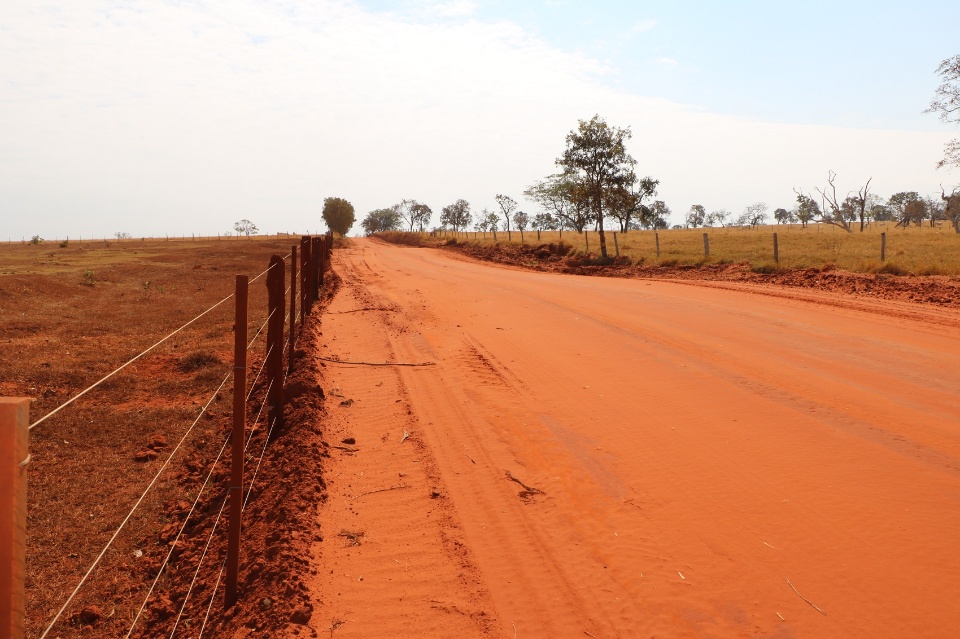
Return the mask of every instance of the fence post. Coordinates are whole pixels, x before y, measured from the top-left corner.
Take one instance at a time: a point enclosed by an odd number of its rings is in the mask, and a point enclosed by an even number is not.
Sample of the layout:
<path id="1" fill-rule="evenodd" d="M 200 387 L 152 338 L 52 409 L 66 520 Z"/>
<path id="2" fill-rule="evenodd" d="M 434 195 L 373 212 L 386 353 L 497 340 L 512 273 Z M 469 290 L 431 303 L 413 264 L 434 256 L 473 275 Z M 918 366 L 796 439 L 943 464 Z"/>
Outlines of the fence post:
<path id="1" fill-rule="evenodd" d="M 585 246 L 585 252 L 588 257 L 589 254 L 589 247 L 588 232 L 585 228 L 584 230 Z"/>
<path id="2" fill-rule="evenodd" d="M 882 232 L 881 235 L 881 257 L 880 255 L 881 262 L 885 261 L 886 239 L 886 232 Z"/>
<path id="3" fill-rule="evenodd" d="M 297 281 L 297 261 L 298 257 L 297 252 L 298 248 L 295 244 L 291 249 L 291 269 L 290 290 L 289 329 L 288 362 L 288 371 L 292 371 L 294 360 L 294 352 L 296 321 Z"/>
<path id="4" fill-rule="evenodd" d="M 617 232 L 613 232 L 613 236 L 615 247 L 615 252 L 617 257 L 621 256 L 620 255 L 620 254 L 617 237 Z"/>
<path id="5" fill-rule="evenodd" d="M 267 333 L 268 355 L 265 363 L 269 387 L 268 398 L 269 409 L 268 420 L 279 428 L 282 424 L 283 398 L 283 355 L 284 301 L 285 266 L 283 259 L 275 254 L 270 261 L 270 270 L 267 275 L 268 301 L 268 329 Z"/>
<path id="6" fill-rule="evenodd" d="M 29 398 L 0 398 L 0 476 L 0 637 L 24 639 L 25 602 L 25 574 L 27 507 L 27 466 L 29 462 L 28 441 Z"/>
<path id="7" fill-rule="evenodd" d="M 311 250 L 312 260 L 312 279 L 311 294 L 312 300 L 319 300 L 319 291 L 323 260 L 323 236 L 316 236 L 312 238 L 312 246 Z"/>
<path id="8" fill-rule="evenodd" d="M 242 508 L 246 409 L 245 402 L 246 381 L 247 315 L 248 279 L 246 275 L 236 275 L 236 282 L 234 378 L 233 421 L 231 440 L 232 461 L 229 494 L 230 505 L 225 590 L 225 605 L 228 609 L 237 601 Z"/>
<path id="9" fill-rule="evenodd" d="M 779 264 L 779 254 L 778 239 L 778 235 L 775 231 L 773 234 L 773 246 L 774 260 L 776 264 Z"/>
<path id="10" fill-rule="evenodd" d="M 710 253 L 709 244 L 709 238 L 708 233 L 704 232 L 703 234 L 704 252 L 705 257 L 709 257 Z"/>
<path id="11" fill-rule="evenodd" d="M 303 236 L 301 240 L 301 331 L 302 331 L 306 316 L 310 313 L 310 301 L 308 293 L 310 289 L 310 255 L 311 243 L 310 236 Z"/>

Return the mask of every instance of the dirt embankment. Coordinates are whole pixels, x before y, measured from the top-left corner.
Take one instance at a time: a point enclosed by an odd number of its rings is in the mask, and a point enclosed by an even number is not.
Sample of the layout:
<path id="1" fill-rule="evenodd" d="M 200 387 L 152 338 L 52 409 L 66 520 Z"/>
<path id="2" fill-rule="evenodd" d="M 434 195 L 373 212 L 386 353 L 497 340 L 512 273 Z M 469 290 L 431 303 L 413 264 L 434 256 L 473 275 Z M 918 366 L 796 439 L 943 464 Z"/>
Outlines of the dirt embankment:
<path id="1" fill-rule="evenodd" d="M 627 258 L 613 258 L 610 264 L 602 265 L 595 259 L 570 255 L 571 247 L 563 243 L 523 246 L 458 243 L 454 241 L 442 245 L 448 250 L 454 250 L 481 260 L 518 266 L 535 270 L 592 276 L 678 280 L 699 280 L 769 285 L 834 292 L 875 299 L 928 304 L 950 308 L 960 308 L 960 278 L 941 276 L 907 276 L 883 274 L 864 274 L 838 270 L 831 267 L 759 272 L 746 263 L 726 264 L 706 264 L 699 266 L 656 266 L 630 263 Z"/>

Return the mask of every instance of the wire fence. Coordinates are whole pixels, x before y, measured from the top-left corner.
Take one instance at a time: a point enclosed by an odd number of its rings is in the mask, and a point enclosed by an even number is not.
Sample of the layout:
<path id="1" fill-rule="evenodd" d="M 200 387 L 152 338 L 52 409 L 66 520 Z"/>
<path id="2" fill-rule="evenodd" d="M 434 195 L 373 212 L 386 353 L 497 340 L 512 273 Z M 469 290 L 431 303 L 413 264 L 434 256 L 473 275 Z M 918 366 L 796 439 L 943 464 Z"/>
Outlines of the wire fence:
<path id="1" fill-rule="evenodd" d="M 170 471 L 172 463 L 196 430 L 198 424 L 230 380 L 234 381 L 233 429 L 223 439 L 216 456 L 209 462 L 204 480 L 132 618 L 125 637 L 131 637 L 141 622 L 158 584 L 191 521 L 195 521 L 203 493 L 222 490 L 224 496 L 198 562 L 192 580 L 169 631 L 150 627 L 151 636 L 174 636 L 190 598 L 224 511 L 228 509 L 231 543 L 206 608 L 206 618 L 198 636 L 202 636 L 225 570 L 227 574 L 225 603 L 228 607 L 236 601 L 241 514 L 249 501 L 274 429 L 283 424 L 283 390 L 294 363 L 294 350 L 306 320 L 319 298 L 333 246 L 332 235 L 316 237 L 306 236 L 285 256 L 273 255 L 267 268 L 252 278 L 241 275 L 236 277 L 236 290 L 41 417 L 28 426 L 27 411 L 29 400 L 0 398 L 0 433 L 13 432 L 23 440 L 23 448 L 11 451 L 17 456 L 26 451 L 27 433 L 50 420 L 113 377 L 230 300 L 235 300 L 234 368 L 224 376 L 122 519 L 39 637 L 55 636 L 80 591 L 93 580 L 97 567 L 161 478 Z M 0 490 L 17 496 L 11 514 L 4 504 L 0 519 L 0 538 L 13 556 L 13 570 L 0 572 L 0 596 L 20 603 L 11 610 L 12 639 L 24 638 L 26 503 L 26 466 L 30 459 L 28 454 L 17 460 L 19 471 L 15 477 L 0 478 Z M 246 336 L 248 285 L 267 277 L 268 305 L 265 319 L 248 343 Z M 248 391 L 246 374 L 250 350 L 265 333 L 264 355 Z M 229 444 L 231 448 L 230 485 L 217 488 L 212 481 Z M 249 450 L 255 433 L 259 432 L 266 410 L 266 435 L 259 453 Z M 264 393 L 254 413 L 250 401 L 262 375 Z M 257 461 L 248 482 L 244 482 L 245 461 Z M 289 258 L 290 282 L 286 288 L 285 267 Z M 287 313 L 287 295 L 291 294 Z M 8 404 L 17 410 L 7 410 Z"/>

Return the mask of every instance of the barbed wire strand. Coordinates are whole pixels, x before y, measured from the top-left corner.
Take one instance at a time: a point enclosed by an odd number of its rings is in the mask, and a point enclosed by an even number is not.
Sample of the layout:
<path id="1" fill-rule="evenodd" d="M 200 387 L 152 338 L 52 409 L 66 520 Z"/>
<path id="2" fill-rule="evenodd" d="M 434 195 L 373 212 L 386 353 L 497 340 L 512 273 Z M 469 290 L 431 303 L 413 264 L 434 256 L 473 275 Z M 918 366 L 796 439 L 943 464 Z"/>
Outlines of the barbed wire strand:
<path id="1" fill-rule="evenodd" d="M 126 639 L 129 639 L 153 592 L 156 586 L 191 518 L 212 476 L 215 469 L 223 455 L 227 445 L 230 440 L 230 433 L 224 439 L 220 450 L 211 467 L 204 481 L 201 483 L 199 492 L 194 500 L 190 510 L 187 514 L 177 535 L 172 544 L 164 560 L 159 567 L 157 574 L 151 585 L 143 602 L 135 617 L 129 630 L 126 635 Z"/>
<path id="2" fill-rule="evenodd" d="M 234 293 L 226 297 L 195 317 L 185 324 L 167 335 L 157 342 L 93 384 L 42 417 L 29 426 L 29 430 L 31 430 L 69 405 L 110 378 L 166 341 L 192 324 L 218 307 L 225 302 L 234 297 Z"/>
<path id="3" fill-rule="evenodd" d="M 178 451 L 210 405 L 215 399 L 231 375 L 228 374 L 201 410 L 197 417 L 178 442 L 132 508 L 120 525 L 110 538 L 106 545 L 86 572 L 76 587 L 50 623 L 39 639 L 44 639 L 49 633 L 78 592 L 109 549 L 121 531 L 126 525 Z"/>
<path id="4" fill-rule="evenodd" d="M 262 332 L 273 315 L 276 311 L 276 309 L 269 314 L 252 339 L 247 346 L 247 350 L 249 350 Z"/>
<path id="5" fill-rule="evenodd" d="M 197 565 L 194 575 L 169 636 L 172 639 L 181 619 L 194 587 L 204 560 L 222 516 L 222 514 L 229 500 L 229 490 L 222 503 L 216 519 L 209 535 L 205 546 Z"/>
<path id="6" fill-rule="evenodd" d="M 213 604 L 224 570 L 226 562 L 225 558 L 221 564 L 220 570 L 214 587 L 204 619 L 196 639 L 201 639 L 206 625 L 209 619 Z M 172 639 L 172 634 L 170 638 Z"/>
<path id="7" fill-rule="evenodd" d="M 265 367 L 267 360 L 273 349 L 272 343 L 264 357 L 262 362 L 253 381 L 250 385 L 250 389 L 246 396 L 246 401 L 249 401 L 250 398 L 255 391 L 256 387 L 256 383 Z"/>

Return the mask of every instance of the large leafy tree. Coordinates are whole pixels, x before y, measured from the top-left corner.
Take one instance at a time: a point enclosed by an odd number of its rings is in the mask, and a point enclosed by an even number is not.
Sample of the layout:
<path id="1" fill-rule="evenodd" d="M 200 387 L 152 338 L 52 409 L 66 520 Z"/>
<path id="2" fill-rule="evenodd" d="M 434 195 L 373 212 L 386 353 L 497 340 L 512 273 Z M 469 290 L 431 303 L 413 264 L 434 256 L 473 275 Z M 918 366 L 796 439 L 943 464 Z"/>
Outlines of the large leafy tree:
<path id="1" fill-rule="evenodd" d="M 399 230 L 401 226 L 401 221 L 399 215 L 391 208 L 386 208 L 370 211 L 361 223 L 361 225 L 366 235 L 382 232 Z"/>
<path id="2" fill-rule="evenodd" d="M 346 234 L 353 225 L 355 221 L 355 213 L 353 205 L 345 199 L 337 197 L 327 197 L 324 201 L 322 216 L 329 229 L 333 232 L 342 236 Z"/>
<path id="3" fill-rule="evenodd" d="M 638 217 L 645 208 L 644 200 L 655 197 L 659 181 L 648 176 L 638 180 L 634 177 L 628 178 L 629 184 L 618 186 L 607 191 L 605 198 L 604 207 L 607 215 L 617 220 L 621 232 L 626 233 L 633 225 L 634 218 Z"/>
<path id="4" fill-rule="evenodd" d="M 455 231 L 461 231 L 467 228 L 471 220 L 470 206 L 468 202 L 462 198 L 451 204 L 446 206 L 442 209 L 440 221 L 441 225 L 445 227 L 449 226 Z"/>
<path id="5" fill-rule="evenodd" d="M 567 173 L 561 173 L 549 176 L 545 179 L 536 182 L 524 191 L 524 196 L 536 202 L 552 216 L 557 220 L 556 229 L 572 229 L 581 234 L 589 220 L 589 211 L 585 200 L 578 195 L 579 186 L 574 175 Z"/>
<path id="6" fill-rule="evenodd" d="M 916 191 L 910 192 L 899 192 L 890 196 L 887 205 L 892 212 L 894 217 L 897 221 L 897 226 L 907 227 L 912 223 L 920 223 L 927 212 L 922 203 L 922 199 Z"/>
<path id="7" fill-rule="evenodd" d="M 619 188 L 628 188 L 636 178 L 632 168 L 637 162 L 627 153 L 625 142 L 633 136 L 630 130 L 610 126 L 598 114 L 588 121 L 580 120 L 578 128 L 566 136 L 566 149 L 555 163 L 572 176 L 578 187 L 574 196 L 587 202 L 596 222 L 600 242 L 601 258 L 608 259 L 606 243 L 603 226 L 604 202 L 609 192 Z"/>
<path id="8" fill-rule="evenodd" d="M 706 223 L 707 213 L 704 206 L 699 204 L 693 204 L 691 207 L 686 218 L 686 225 L 689 227 L 696 228 L 702 226 Z"/>

